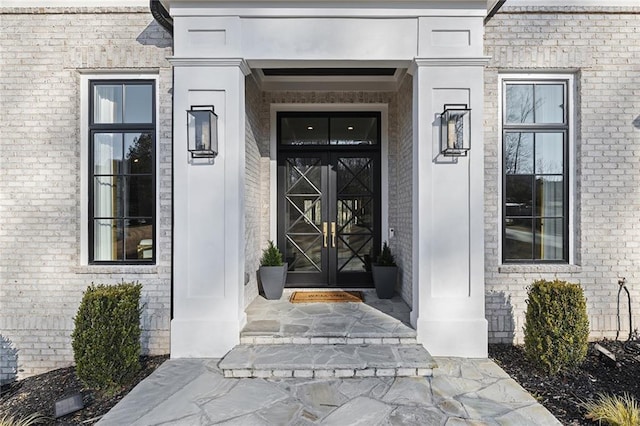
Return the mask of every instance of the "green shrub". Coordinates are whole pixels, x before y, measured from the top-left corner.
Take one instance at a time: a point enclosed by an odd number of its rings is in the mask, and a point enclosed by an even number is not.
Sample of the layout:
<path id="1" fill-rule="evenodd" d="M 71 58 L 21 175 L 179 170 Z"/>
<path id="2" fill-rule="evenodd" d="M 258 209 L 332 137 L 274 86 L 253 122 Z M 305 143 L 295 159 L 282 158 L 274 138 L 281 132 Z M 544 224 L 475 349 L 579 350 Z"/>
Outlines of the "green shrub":
<path id="1" fill-rule="evenodd" d="M 261 266 L 282 266 L 283 264 L 282 254 L 278 248 L 274 245 L 273 241 L 269 240 L 268 243 L 268 247 L 265 249 L 263 251 L 262 257 L 260 261 Z"/>
<path id="2" fill-rule="evenodd" d="M 396 266 L 395 259 L 391 252 L 391 251 L 386 241 L 384 241 L 382 249 L 380 255 L 378 256 L 377 263 L 378 266 Z"/>
<path id="3" fill-rule="evenodd" d="M 533 283 L 528 292 L 526 319 L 524 331 L 525 351 L 530 360 L 547 373 L 554 374 L 565 368 L 575 368 L 583 362 L 587 354 L 588 344 L 589 326 L 586 308 L 586 303 L 582 289 L 579 285 L 557 280 L 551 281 L 541 280 Z"/>
<path id="4" fill-rule="evenodd" d="M 77 315 L 74 319 L 75 328 L 72 334 L 72 344 L 78 377 L 88 386 L 108 392 L 116 390 L 130 381 L 140 369 L 140 319 L 141 309 L 139 308 L 140 294 L 142 286 L 138 283 L 123 283 L 111 286 L 102 285 L 89 286 L 83 296 Z"/>
<path id="5" fill-rule="evenodd" d="M 597 422 L 615 426 L 636 426 L 640 425 L 640 407 L 637 400 L 631 395 L 625 393 L 622 397 L 599 394 L 597 400 L 587 402 L 582 404 L 587 411 L 586 418 Z"/>

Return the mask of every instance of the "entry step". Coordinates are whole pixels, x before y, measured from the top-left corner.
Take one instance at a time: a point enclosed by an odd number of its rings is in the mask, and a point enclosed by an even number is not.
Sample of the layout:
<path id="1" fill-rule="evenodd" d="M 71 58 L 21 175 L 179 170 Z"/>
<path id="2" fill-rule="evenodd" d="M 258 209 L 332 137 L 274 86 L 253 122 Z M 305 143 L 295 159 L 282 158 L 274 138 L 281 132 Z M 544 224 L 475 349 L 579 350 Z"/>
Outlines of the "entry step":
<path id="1" fill-rule="evenodd" d="M 324 378 L 337 377 L 341 378 L 352 377 L 420 377 L 431 376 L 433 368 L 438 366 L 422 345 L 416 344 L 407 345 L 389 344 L 323 344 L 307 345 L 285 344 L 266 345 L 240 345 L 231 350 L 220 362 L 219 366 L 227 378 L 243 378 L 247 377 L 268 378 Z"/>

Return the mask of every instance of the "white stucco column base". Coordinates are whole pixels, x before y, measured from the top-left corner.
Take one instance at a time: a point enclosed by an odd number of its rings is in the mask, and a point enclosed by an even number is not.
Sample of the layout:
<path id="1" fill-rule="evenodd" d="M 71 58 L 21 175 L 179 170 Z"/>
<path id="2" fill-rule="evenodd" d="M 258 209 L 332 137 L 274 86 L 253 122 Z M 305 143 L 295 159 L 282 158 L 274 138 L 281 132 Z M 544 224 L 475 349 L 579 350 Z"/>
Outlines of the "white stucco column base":
<path id="1" fill-rule="evenodd" d="M 244 321 L 185 320 L 175 319 L 171 321 L 171 358 L 202 358 L 211 357 L 218 358 L 222 357 L 232 348 L 238 343 L 238 337 Z"/>
<path id="2" fill-rule="evenodd" d="M 453 319 L 439 320 L 432 321 L 428 320 L 418 321 L 418 341 L 434 356 L 455 356 L 477 358 L 483 358 L 487 357 L 488 334 L 488 324 L 485 318 L 474 320 L 457 320 Z"/>

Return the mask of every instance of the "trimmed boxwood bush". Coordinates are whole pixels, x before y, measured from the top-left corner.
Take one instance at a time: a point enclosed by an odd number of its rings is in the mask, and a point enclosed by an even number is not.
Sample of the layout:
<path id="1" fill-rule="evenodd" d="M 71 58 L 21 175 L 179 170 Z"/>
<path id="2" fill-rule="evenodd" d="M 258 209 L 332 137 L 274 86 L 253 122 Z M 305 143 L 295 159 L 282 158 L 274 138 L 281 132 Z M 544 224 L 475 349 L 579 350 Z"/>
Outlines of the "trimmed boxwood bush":
<path id="1" fill-rule="evenodd" d="M 554 374 L 565 368 L 571 369 L 580 365 L 586 357 L 588 346 L 589 325 L 586 308 L 586 303 L 582 288 L 577 284 L 573 284 L 557 280 L 551 281 L 542 280 L 534 282 L 528 291 L 526 321 L 524 331 L 525 351 L 530 360 L 547 373 Z"/>
<path id="2" fill-rule="evenodd" d="M 114 390 L 128 383 L 140 371 L 140 312 L 139 304 L 142 285 L 138 283 L 123 283 L 114 286 L 92 285 L 88 287 L 83 296 L 77 315 L 74 319 L 75 328 L 72 334 L 72 344 L 78 377 L 89 387 L 106 391 Z"/>

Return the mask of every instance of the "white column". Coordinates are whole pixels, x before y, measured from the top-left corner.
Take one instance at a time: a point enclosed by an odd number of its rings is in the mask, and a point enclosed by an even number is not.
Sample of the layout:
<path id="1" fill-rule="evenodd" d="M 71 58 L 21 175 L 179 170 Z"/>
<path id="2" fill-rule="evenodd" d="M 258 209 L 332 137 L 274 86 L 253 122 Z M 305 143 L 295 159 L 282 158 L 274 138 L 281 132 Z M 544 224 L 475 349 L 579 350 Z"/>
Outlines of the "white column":
<path id="1" fill-rule="evenodd" d="M 171 354 L 172 358 L 191 357 L 221 357 L 239 342 L 239 334 L 246 321 L 243 305 L 244 265 L 244 216 L 245 134 L 245 75 L 248 70 L 243 60 L 191 59 L 173 59 L 174 71 L 174 130 L 173 141 L 174 181 L 173 190 L 174 222 L 173 231 L 174 249 L 173 272 L 173 318 L 171 324 Z M 214 159 L 192 159 L 187 150 L 187 110 L 194 105 L 213 105 L 218 118 L 219 155 Z"/>
<path id="2" fill-rule="evenodd" d="M 483 78 L 484 58 L 448 59 L 416 59 L 412 70 L 414 86 L 413 110 L 414 150 L 414 249 L 414 302 L 412 321 L 417 330 L 419 340 L 434 356 L 487 357 L 487 323 L 484 313 L 484 216 L 483 193 L 484 183 L 483 160 Z M 445 104 L 465 103 L 471 107 L 471 150 L 467 157 L 445 157 L 440 153 L 439 134 L 439 116 Z"/>

